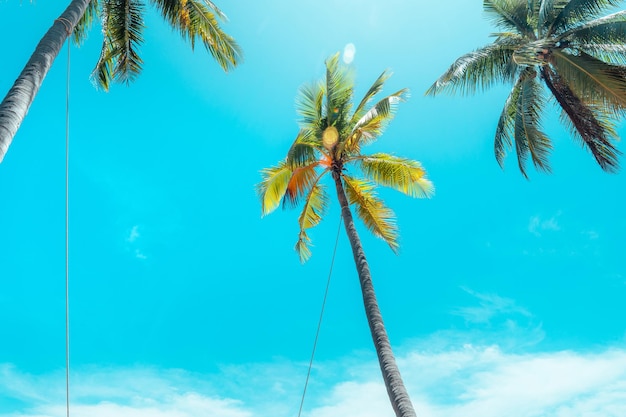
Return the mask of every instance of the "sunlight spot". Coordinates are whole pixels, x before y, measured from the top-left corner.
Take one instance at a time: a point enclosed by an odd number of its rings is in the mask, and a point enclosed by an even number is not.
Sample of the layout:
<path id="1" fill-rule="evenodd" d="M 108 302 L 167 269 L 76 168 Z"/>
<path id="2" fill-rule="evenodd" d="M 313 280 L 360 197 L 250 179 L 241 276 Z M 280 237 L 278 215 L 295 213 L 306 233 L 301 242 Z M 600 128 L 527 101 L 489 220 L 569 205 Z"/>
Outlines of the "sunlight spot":
<path id="1" fill-rule="evenodd" d="M 345 64 L 349 64 L 353 62 L 356 51 L 355 45 L 352 43 L 348 43 L 344 48 L 343 57 L 343 61 Z"/>

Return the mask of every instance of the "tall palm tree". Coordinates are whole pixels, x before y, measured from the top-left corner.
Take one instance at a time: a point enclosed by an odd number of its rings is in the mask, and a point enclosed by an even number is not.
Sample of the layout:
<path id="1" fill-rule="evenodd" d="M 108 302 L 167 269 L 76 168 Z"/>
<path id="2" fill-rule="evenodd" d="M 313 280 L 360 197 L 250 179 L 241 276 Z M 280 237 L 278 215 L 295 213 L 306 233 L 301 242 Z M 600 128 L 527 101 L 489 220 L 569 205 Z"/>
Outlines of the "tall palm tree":
<path id="1" fill-rule="evenodd" d="M 618 151 L 612 141 L 618 139 L 615 127 L 615 118 L 624 113 L 626 105 L 626 10 L 603 16 L 609 10 L 622 2 L 615 0 L 483 0 L 483 6 L 486 13 L 501 31 L 494 34 L 494 42 L 458 58 L 450 67 L 428 90 L 426 94 L 435 95 L 443 91 L 473 93 L 478 89 L 485 89 L 497 82 L 511 82 L 513 87 L 506 101 L 496 128 L 494 149 L 497 161 L 502 167 L 506 153 L 515 145 L 519 170 L 527 178 L 526 165 L 529 155 L 536 169 L 550 172 L 549 157 L 552 147 L 551 141 L 542 130 L 541 118 L 545 103 L 543 84 L 561 109 L 561 120 L 571 132 L 591 153 L 601 168 L 607 172 L 615 172 L 618 168 Z"/>
<path id="2" fill-rule="evenodd" d="M 145 0 L 72 0 L 67 8 L 56 20 L 40 42 L 16 81 L 0 104 L 0 162 L 2 161 L 12 140 L 30 107 L 45 77 L 67 38 L 73 33 L 74 40 L 78 43 L 85 39 L 88 30 L 95 19 L 100 19 L 104 39 L 100 56 L 93 73 L 94 80 L 107 91 L 112 81 L 129 83 L 141 72 L 142 62 L 138 50 L 143 40 Z M 227 18 L 211 0 L 151 0 L 150 2 L 170 25 L 179 31 L 183 38 L 188 39 L 193 49 L 199 39 L 225 72 L 235 67 L 241 59 L 241 51 L 235 40 L 221 29 L 219 21 Z"/>
<path id="3" fill-rule="evenodd" d="M 385 240 L 394 252 L 398 250 L 397 229 L 393 212 L 375 194 L 376 185 L 391 187 L 412 197 L 427 197 L 434 191 L 421 165 L 416 161 L 383 153 L 367 155 L 361 153 L 361 148 L 377 139 L 393 116 L 397 104 L 405 98 L 408 91 L 403 89 L 382 99 L 372 106 L 371 102 L 391 74 L 383 72 L 352 112 L 353 82 L 349 72 L 338 64 L 338 54 L 326 60 L 326 78 L 324 82 L 304 86 L 299 90 L 298 111 L 301 117 L 300 130 L 286 158 L 276 166 L 262 171 L 262 181 L 257 186 L 264 216 L 281 205 L 294 207 L 302 201 L 304 207 L 299 218 L 299 235 L 295 248 L 302 262 L 306 261 L 310 255 L 308 230 L 321 222 L 330 200 L 322 180 L 329 173 L 334 182 L 344 224 L 351 246 L 361 286 L 366 314 L 390 401 L 397 416 L 416 416 L 400 375 L 383 322 L 372 283 L 370 271 L 353 219 L 349 206 L 354 204 L 357 215 L 373 234 Z M 365 178 L 354 177 L 353 170 L 360 171 Z"/>

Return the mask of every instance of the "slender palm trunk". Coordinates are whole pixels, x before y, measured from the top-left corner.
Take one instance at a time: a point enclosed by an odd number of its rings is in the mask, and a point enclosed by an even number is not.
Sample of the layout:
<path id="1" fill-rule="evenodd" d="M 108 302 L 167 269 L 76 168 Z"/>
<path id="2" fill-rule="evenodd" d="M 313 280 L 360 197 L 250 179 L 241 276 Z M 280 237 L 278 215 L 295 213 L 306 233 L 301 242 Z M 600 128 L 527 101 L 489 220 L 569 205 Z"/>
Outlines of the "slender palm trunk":
<path id="1" fill-rule="evenodd" d="M 66 40 L 77 23 L 84 14 L 91 0 L 72 0 L 68 7 L 54 23 L 41 40 L 26 65 L 0 105 L 0 162 L 2 161 L 18 129 L 30 107 L 44 79 Z"/>
<path id="2" fill-rule="evenodd" d="M 415 417 L 416 414 L 405 387 L 395 360 L 377 301 L 368 264 L 359 237 L 357 233 L 339 172 L 333 170 L 333 175 L 346 231 L 351 245 L 361 287 L 366 314 L 386 388 L 395 413 L 397 417 Z"/>

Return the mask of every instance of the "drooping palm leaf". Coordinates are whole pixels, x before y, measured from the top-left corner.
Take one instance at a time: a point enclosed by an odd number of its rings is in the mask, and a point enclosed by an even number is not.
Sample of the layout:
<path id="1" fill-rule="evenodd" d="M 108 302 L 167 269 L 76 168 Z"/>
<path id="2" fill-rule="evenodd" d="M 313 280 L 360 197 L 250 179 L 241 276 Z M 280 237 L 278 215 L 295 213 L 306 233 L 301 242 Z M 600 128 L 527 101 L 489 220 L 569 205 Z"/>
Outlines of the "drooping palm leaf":
<path id="1" fill-rule="evenodd" d="M 284 206 L 296 207 L 299 203 L 302 197 L 309 193 L 314 184 L 319 182 L 320 177 L 327 171 L 323 171 L 318 177 L 317 169 L 320 163 L 313 163 L 307 166 L 298 167 L 294 169 L 291 177 L 287 186 L 283 202 Z"/>
<path id="2" fill-rule="evenodd" d="M 392 188 L 409 196 L 422 198 L 431 196 L 434 191 L 433 185 L 426 177 L 426 173 L 422 166 L 419 162 L 409 159 L 383 153 L 378 153 L 361 157 L 355 160 L 359 165 L 365 176 L 377 184 Z"/>
<path id="3" fill-rule="evenodd" d="M 563 110 L 563 115 L 561 119 L 570 129 L 575 138 L 579 138 L 592 154 L 602 169 L 608 172 L 616 172 L 619 166 L 618 159 L 619 152 L 610 141 L 618 136 L 609 116 L 604 108 L 592 106 L 583 102 L 556 73 L 546 66 L 541 71 L 546 84 Z"/>
<path id="4" fill-rule="evenodd" d="M 525 166 L 527 155 L 530 154 L 532 161 L 536 168 L 550 173 L 550 168 L 548 160 L 549 154 L 552 147 L 550 141 L 545 134 L 541 131 L 540 112 L 544 105 L 544 100 L 541 93 L 541 88 L 534 74 L 534 70 L 527 69 L 521 79 L 520 86 L 520 91 L 517 100 L 517 107 L 515 117 L 514 137 L 518 158 L 518 165 L 523 175 L 527 177 Z"/>
<path id="5" fill-rule="evenodd" d="M 577 55 L 569 54 L 555 49 L 553 56 L 555 70 L 578 96 L 592 103 L 601 103 L 619 113 L 626 109 L 626 69 L 619 66 L 608 64 L 585 53 L 581 53 Z"/>
<path id="6" fill-rule="evenodd" d="M 399 246 L 398 240 L 397 226 L 395 222 L 395 216 L 392 210 L 385 206 L 383 202 L 376 195 L 374 191 L 375 187 L 373 183 L 364 180 L 356 179 L 344 174 L 342 177 L 349 203 L 355 206 L 355 211 L 357 215 L 363 222 L 370 232 L 386 241 L 392 250 L 397 253 Z"/>
<path id="7" fill-rule="evenodd" d="M 91 28 L 95 20 L 99 18 L 99 9 L 100 11 L 98 0 L 91 0 L 86 9 L 85 12 L 78 22 L 73 31 L 73 40 L 76 45 L 80 46 L 87 37 L 87 33 Z"/>
<path id="8" fill-rule="evenodd" d="M 299 217 L 298 221 L 300 228 L 299 237 L 295 247 L 302 263 L 309 259 L 311 253 L 309 248 L 310 240 L 306 232 L 309 229 L 316 226 L 321 221 L 328 206 L 328 196 L 322 184 L 316 183 L 311 188 L 305 200 L 303 209 Z"/>
<path id="9" fill-rule="evenodd" d="M 94 79 L 106 90 L 112 81 L 116 81 L 129 84 L 140 73 L 143 62 L 138 53 L 138 49 L 143 41 L 142 34 L 144 27 L 143 21 L 144 3 L 138 0 L 120 0 L 118 1 L 104 1 L 102 14 L 104 35 L 104 42 L 100 58 L 94 71 Z"/>
<path id="10" fill-rule="evenodd" d="M 512 148 L 513 142 L 513 137 L 515 130 L 515 120 L 517 112 L 517 104 L 519 100 L 519 96 L 521 91 L 521 86 L 522 78 L 519 78 L 512 89 L 506 101 L 497 125 L 494 143 L 494 150 L 497 161 L 501 168 L 504 168 L 504 159 L 508 151 Z"/>
<path id="11" fill-rule="evenodd" d="M 292 175 L 292 169 L 283 161 L 276 166 L 261 170 L 262 181 L 255 188 L 261 202 L 262 216 L 269 214 L 277 208 L 284 197 Z"/>
<path id="12" fill-rule="evenodd" d="M 306 166 L 314 162 L 319 160 L 319 155 L 324 153 L 324 149 L 321 140 L 315 136 L 315 132 L 307 129 L 301 129 L 298 135 L 287 154 L 287 162 L 292 168 Z"/>

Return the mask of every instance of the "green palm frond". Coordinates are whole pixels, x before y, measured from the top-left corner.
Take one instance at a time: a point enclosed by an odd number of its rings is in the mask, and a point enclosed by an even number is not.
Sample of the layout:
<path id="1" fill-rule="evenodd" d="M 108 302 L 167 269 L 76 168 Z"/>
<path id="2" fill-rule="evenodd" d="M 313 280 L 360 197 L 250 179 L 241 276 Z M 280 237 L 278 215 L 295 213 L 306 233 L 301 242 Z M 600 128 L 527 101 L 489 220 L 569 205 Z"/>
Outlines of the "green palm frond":
<path id="1" fill-rule="evenodd" d="M 301 117 L 300 124 L 303 129 L 320 130 L 327 126 L 319 126 L 323 118 L 324 85 L 320 83 L 315 83 L 313 84 L 307 84 L 300 87 L 296 101 L 296 108 L 297 112 Z"/>
<path id="2" fill-rule="evenodd" d="M 205 47 L 222 68 L 226 72 L 237 66 L 242 59 L 242 52 L 240 47 L 233 38 L 222 30 L 218 20 L 227 21 L 225 14 L 212 2 L 205 0 L 154 0 L 155 4 L 166 21 L 179 31 L 182 37 L 189 40 L 193 49 L 197 38 L 201 40 Z"/>
<path id="3" fill-rule="evenodd" d="M 556 17 L 560 14 L 564 7 L 568 4 L 570 0 L 542 0 L 540 6 L 538 13 L 538 23 L 537 21 L 538 31 L 540 36 L 544 36 L 549 33 L 554 22 Z"/>
<path id="4" fill-rule="evenodd" d="M 327 209 L 329 200 L 324 186 L 316 182 L 312 187 L 306 198 L 303 209 L 299 217 L 298 221 L 300 228 L 299 237 L 295 247 L 300 259 L 303 264 L 310 257 L 311 253 L 309 248 L 310 240 L 306 232 L 307 230 L 316 226 L 322 219 Z"/>
<path id="5" fill-rule="evenodd" d="M 529 16 L 532 16 L 532 11 L 528 9 L 528 2 L 516 0 L 483 0 L 483 8 L 487 15 L 497 27 L 500 27 L 506 30 L 518 32 L 530 37 L 534 37 L 534 32 L 532 27 L 529 22 Z"/>
<path id="6" fill-rule="evenodd" d="M 262 181 L 256 185 L 256 192 L 261 202 L 262 216 L 269 214 L 277 208 L 284 197 L 293 172 L 283 160 L 276 166 L 261 170 Z"/>
<path id="7" fill-rule="evenodd" d="M 302 197 L 307 194 L 327 171 L 327 169 L 318 175 L 317 170 L 319 163 L 313 163 L 307 166 L 299 167 L 293 169 L 292 175 L 287 186 L 283 202 L 284 206 L 296 207 L 299 203 Z"/>
<path id="8" fill-rule="evenodd" d="M 559 13 L 555 16 L 551 24 L 551 29 L 547 32 L 550 34 L 557 34 L 569 29 L 574 26 L 587 21 L 597 18 L 603 12 L 612 7 L 618 6 L 622 0 L 570 0 L 565 6 L 561 8 Z"/>
<path id="9" fill-rule="evenodd" d="M 84 14 L 79 20 L 73 31 L 73 40 L 76 45 L 80 46 L 84 41 L 87 37 L 87 33 L 91 28 L 93 24 L 94 20 L 99 19 L 99 7 L 98 0 L 91 0 L 86 9 Z"/>
<path id="10" fill-rule="evenodd" d="M 622 64 L 626 64 L 626 11 L 621 11 L 605 17 L 597 19 L 574 28 L 562 34 L 558 38 L 559 41 L 571 48 L 585 52 L 597 58 L 610 63 Z"/>
<path id="11" fill-rule="evenodd" d="M 377 184 L 392 188 L 405 194 L 412 197 L 429 197 L 433 194 L 434 190 L 433 184 L 426 177 L 426 173 L 422 166 L 419 162 L 409 159 L 383 153 L 378 153 L 354 159 L 359 165 L 365 176 Z"/>
<path id="12" fill-rule="evenodd" d="M 367 107 L 371 101 L 382 89 L 384 84 L 391 75 L 391 73 L 385 70 L 375 81 L 367 92 L 364 96 L 359 104 L 356 108 L 350 122 L 351 126 L 352 125 L 356 124 L 363 116 L 367 111 Z"/>
<path id="13" fill-rule="evenodd" d="M 506 101 L 497 125 L 494 143 L 494 150 L 497 161 L 501 168 L 504 168 L 504 159 L 509 150 L 512 148 L 513 141 L 513 137 L 515 130 L 515 117 L 517 113 L 517 105 L 521 89 L 522 78 L 520 77 L 513 87 Z"/>
<path id="14" fill-rule="evenodd" d="M 314 162 L 319 160 L 320 154 L 324 154 L 324 149 L 320 138 L 317 137 L 313 131 L 305 129 L 301 129 L 299 133 L 288 152 L 287 157 L 287 162 L 292 168 L 306 166 Z"/>
<path id="15" fill-rule="evenodd" d="M 542 75 L 548 87 L 563 111 L 561 120 L 570 130 L 572 134 L 582 142 L 592 154 L 601 168 L 607 172 L 616 172 L 619 166 L 618 159 L 619 152 L 610 141 L 618 138 L 614 125 L 605 108 L 590 105 L 583 102 L 556 73 L 546 66 L 542 68 Z"/>
<path id="16" fill-rule="evenodd" d="M 131 83 L 141 70 L 142 62 L 137 50 L 143 41 L 142 34 L 144 27 L 143 21 L 144 5 L 140 0 L 128 0 L 112 1 L 104 1 L 102 16 L 104 36 L 104 41 L 100 58 L 94 71 L 94 79 L 106 90 L 112 81 Z"/>
<path id="17" fill-rule="evenodd" d="M 459 92 L 463 94 L 473 94 L 478 89 L 484 90 L 499 82 L 513 81 L 517 68 L 512 59 L 512 55 L 516 46 L 521 42 L 522 38 L 518 36 L 505 37 L 501 36 L 494 43 L 473 51 L 458 58 L 442 76 L 424 93 L 433 96 L 444 91 L 451 92 Z"/>
<path id="18" fill-rule="evenodd" d="M 406 99 L 408 95 L 408 89 L 402 89 L 382 99 L 363 115 L 354 125 L 351 132 L 344 142 L 343 149 L 350 154 L 358 153 L 362 145 L 370 143 L 375 140 L 381 135 L 388 124 L 393 118 L 398 104 Z"/>
<path id="19" fill-rule="evenodd" d="M 326 62 L 326 107 L 325 112 L 327 119 L 327 126 L 335 126 L 341 133 L 346 126 L 349 114 L 352 106 L 351 102 L 353 94 L 353 87 L 354 83 L 352 75 L 346 67 L 339 66 L 339 52 L 331 57 Z"/>
<path id="20" fill-rule="evenodd" d="M 537 81 L 534 70 L 528 69 L 521 80 L 514 125 L 514 135 L 519 167 L 523 175 L 527 178 L 525 165 L 528 153 L 530 155 L 533 163 L 536 168 L 550 173 L 550 168 L 548 159 L 552 146 L 550 141 L 545 134 L 541 131 L 540 116 L 540 112 L 544 105 L 544 99 L 541 93 L 541 87 Z"/>
<path id="21" fill-rule="evenodd" d="M 606 63 L 585 53 L 580 53 L 576 56 L 556 49 L 553 53 L 553 59 L 555 70 L 577 95 L 587 102 L 602 104 L 608 107 L 617 113 L 626 109 L 626 68 Z"/>
<path id="22" fill-rule="evenodd" d="M 375 185 L 367 181 L 353 178 L 344 174 L 342 177 L 349 203 L 355 206 L 355 210 L 357 215 L 363 222 L 370 232 L 386 241 L 392 250 L 397 253 L 399 248 L 397 226 L 395 222 L 395 216 L 392 210 L 385 206 L 383 202 L 375 195 Z"/>

